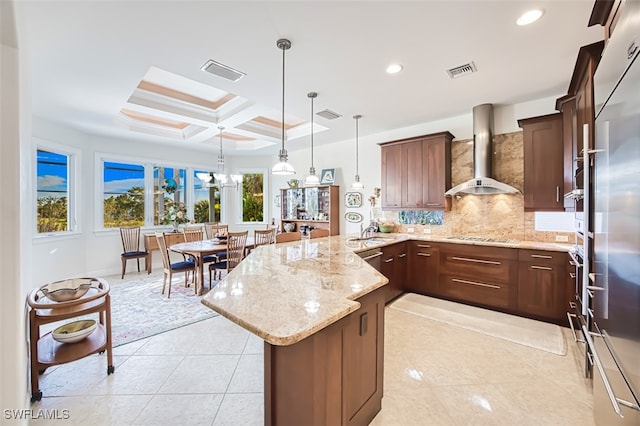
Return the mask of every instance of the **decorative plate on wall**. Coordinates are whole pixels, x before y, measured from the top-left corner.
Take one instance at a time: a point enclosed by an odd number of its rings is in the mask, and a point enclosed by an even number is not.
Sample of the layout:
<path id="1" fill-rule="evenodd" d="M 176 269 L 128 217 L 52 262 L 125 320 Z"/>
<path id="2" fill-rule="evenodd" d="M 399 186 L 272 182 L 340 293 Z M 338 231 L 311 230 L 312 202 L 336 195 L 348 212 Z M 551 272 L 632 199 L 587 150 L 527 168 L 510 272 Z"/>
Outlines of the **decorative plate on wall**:
<path id="1" fill-rule="evenodd" d="M 358 192 L 347 192 L 345 195 L 345 203 L 346 207 L 351 207 L 355 208 L 363 206 L 362 205 L 362 194 Z"/>
<path id="2" fill-rule="evenodd" d="M 349 222 L 353 223 L 357 223 L 362 222 L 363 218 L 363 217 L 360 213 L 356 212 L 348 212 L 346 213 L 345 214 L 345 219 Z"/>

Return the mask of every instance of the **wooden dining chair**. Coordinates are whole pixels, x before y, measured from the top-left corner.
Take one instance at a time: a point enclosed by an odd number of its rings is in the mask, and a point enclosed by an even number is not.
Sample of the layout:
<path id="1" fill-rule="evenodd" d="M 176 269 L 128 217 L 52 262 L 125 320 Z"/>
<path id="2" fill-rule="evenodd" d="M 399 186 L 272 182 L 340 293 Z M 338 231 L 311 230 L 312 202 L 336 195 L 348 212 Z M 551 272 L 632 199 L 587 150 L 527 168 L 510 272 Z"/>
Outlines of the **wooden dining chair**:
<path id="1" fill-rule="evenodd" d="M 283 233 L 277 234 L 275 238 L 276 243 L 279 243 L 295 241 L 301 240 L 301 234 L 298 232 L 285 232 Z"/>
<path id="2" fill-rule="evenodd" d="M 259 246 L 264 245 L 275 244 L 275 235 L 274 230 L 268 229 L 266 230 L 254 230 L 254 246 L 250 248 L 246 251 L 249 253 Z"/>
<path id="3" fill-rule="evenodd" d="M 163 268 L 163 282 L 162 293 L 164 295 L 167 277 L 169 278 L 168 299 L 171 293 L 172 275 L 176 272 L 185 272 L 185 286 L 187 286 L 188 280 L 188 273 L 191 272 L 195 275 L 196 271 L 196 263 L 190 260 L 171 263 L 168 250 L 166 245 L 165 236 L 163 233 L 155 233 L 162 260 Z"/>
<path id="4" fill-rule="evenodd" d="M 228 233 L 227 244 L 226 258 L 220 260 L 220 261 L 209 264 L 209 280 L 211 283 L 212 276 L 212 272 L 214 272 L 213 278 L 216 279 L 216 272 L 218 275 L 218 279 L 221 279 L 221 273 L 224 269 L 227 274 L 239 264 L 242 260 L 244 258 L 248 231 L 242 231 L 244 232 Z"/>
<path id="5" fill-rule="evenodd" d="M 149 274 L 150 272 L 150 253 L 145 250 L 140 250 L 140 226 L 126 226 L 124 227 L 120 227 L 120 232 L 123 249 L 121 254 L 122 270 L 121 279 L 123 279 L 125 274 L 127 261 L 133 259 L 137 259 L 138 272 L 140 272 L 140 258 L 145 258 L 145 267 Z"/>
<path id="6" fill-rule="evenodd" d="M 205 224 L 206 233 L 207 233 L 207 238 L 212 239 L 221 234 L 222 235 L 226 235 L 228 232 L 228 225 L 223 225 L 219 224 L 213 225 Z"/>
<path id="7" fill-rule="evenodd" d="M 324 237 L 328 237 L 330 233 L 328 229 L 314 229 L 310 231 L 310 239 Z"/>

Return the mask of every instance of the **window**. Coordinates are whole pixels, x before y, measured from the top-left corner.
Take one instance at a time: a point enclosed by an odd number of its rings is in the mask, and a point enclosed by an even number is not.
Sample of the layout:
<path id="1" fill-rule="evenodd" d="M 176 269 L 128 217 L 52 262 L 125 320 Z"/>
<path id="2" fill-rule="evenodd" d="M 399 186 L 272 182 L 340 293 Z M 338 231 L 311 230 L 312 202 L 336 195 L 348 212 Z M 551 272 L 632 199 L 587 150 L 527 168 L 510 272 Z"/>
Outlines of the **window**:
<path id="1" fill-rule="evenodd" d="M 182 204 L 186 204 L 185 196 L 186 190 L 185 186 L 186 170 L 173 168 L 169 167 L 155 166 L 153 174 L 154 186 L 154 225 L 160 225 L 169 223 L 164 218 L 165 213 L 170 207 Z"/>
<path id="2" fill-rule="evenodd" d="M 71 168 L 73 161 L 73 155 L 40 148 L 37 148 L 37 190 L 37 217 L 36 224 L 38 233 L 47 233 L 71 231 L 72 215 L 72 201 L 70 184 Z"/>
<path id="3" fill-rule="evenodd" d="M 196 223 L 217 222 L 221 222 L 221 210 L 220 187 L 213 179 L 208 183 L 198 178 L 198 175 L 205 174 L 211 176 L 211 172 L 196 170 L 193 175 L 194 187 L 194 220 Z M 209 209 L 213 204 L 213 210 Z"/>
<path id="4" fill-rule="evenodd" d="M 145 224 L 144 205 L 144 166 L 137 164 L 132 164 L 103 161 L 103 228 L 111 228 L 123 226 L 141 226 Z"/>
<path id="5" fill-rule="evenodd" d="M 264 209 L 264 173 L 243 173 L 242 188 L 242 222 L 264 222 L 264 218 L 265 214 Z"/>

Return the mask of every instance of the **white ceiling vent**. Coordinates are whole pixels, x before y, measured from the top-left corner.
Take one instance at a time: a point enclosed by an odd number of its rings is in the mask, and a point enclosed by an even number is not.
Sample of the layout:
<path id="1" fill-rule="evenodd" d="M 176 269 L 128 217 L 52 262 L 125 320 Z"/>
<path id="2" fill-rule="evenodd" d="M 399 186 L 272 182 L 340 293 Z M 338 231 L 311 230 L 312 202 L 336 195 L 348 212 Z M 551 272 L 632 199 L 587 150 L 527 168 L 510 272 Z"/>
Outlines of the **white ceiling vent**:
<path id="1" fill-rule="evenodd" d="M 202 71 L 208 72 L 215 75 L 235 82 L 239 80 L 247 74 L 220 63 L 212 60 L 208 60 L 201 68 Z"/>
<path id="2" fill-rule="evenodd" d="M 323 110 L 315 114 L 326 119 L 331 120 L 336 119 L 341 117 L 341 115 L 337 113 L 327 109 Z"/>
<path id="3" fill-rule="evenodd" d="M 449 69 L 446 71 L 450 78 L 454 79 L 455 78 L 461 77 L 468 74 L 475 73 L 477 70 L 475 64 L 472 62 L 471 62 Z"/>

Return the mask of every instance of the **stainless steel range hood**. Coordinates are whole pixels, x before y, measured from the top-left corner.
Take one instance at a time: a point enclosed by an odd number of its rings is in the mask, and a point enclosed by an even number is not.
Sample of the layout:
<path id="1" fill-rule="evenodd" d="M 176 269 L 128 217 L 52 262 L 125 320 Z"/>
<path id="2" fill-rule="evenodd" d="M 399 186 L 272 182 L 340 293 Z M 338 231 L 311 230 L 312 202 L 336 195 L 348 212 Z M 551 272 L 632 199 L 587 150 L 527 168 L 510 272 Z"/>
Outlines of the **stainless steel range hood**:
<path id="1" fill-rule="evenodd" d="M 458 185 L 447 191 L 444 195 L 449 196 L 461 193 L 481 195 L 502 194 L 512 194 L 519 193 L 519 190 L 511 186 L 491 178 L 492 172 L 493 140 L 493 104 L 481 104 L 473 108 L 474 158 L 474 178 L 468 181 Z"/>

